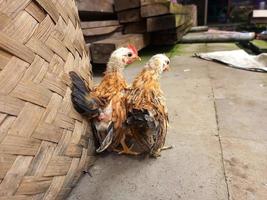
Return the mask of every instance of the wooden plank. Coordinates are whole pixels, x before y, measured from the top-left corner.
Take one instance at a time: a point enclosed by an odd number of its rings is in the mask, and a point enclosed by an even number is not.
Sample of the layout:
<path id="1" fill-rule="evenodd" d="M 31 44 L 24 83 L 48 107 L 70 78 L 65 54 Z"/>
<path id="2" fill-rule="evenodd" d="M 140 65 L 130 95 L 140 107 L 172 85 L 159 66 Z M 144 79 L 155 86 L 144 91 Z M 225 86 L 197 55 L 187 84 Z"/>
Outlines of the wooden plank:
<path id="1" fill-rule="evenodd" d="M 143 20 L 139 22 L 128 23 L 124 25 L 124 34 L 139 33 L 146 33 L 147 29 L 146 19 L 144 20 Z"/>
<path id="2" fill-rule="evenodd" d="M 129 44 L 133 44 L 139 50 L 143 48 L 149 44 L 149 36 L 146 34 L 126 34 L 128 35 L 123 35 L 119 37 L 114 37 L 99 41 L 91 44 L 90 48 L 92 61 L 94 63 L 100 64 L 104 64 L 107 63 L 111 53 L 117 48 L 121 47 L 126 46 Z"/>
<path id="3" fill-rule="evenodd" d="M 91 43 L 102 40 L 107 39 L 113 37 L 118 37 L 122 35 L 122 33 L 120 32 L 114 32 L 107 34 L 103 35 L 93 36 L 85 36 L 85 39 L 86 43 Z"/>
<path id="4" fill-rule="evenodd" d="M 180 4 L 169 2 L 165 3 L 159 3 L 146 5 L 141 7 L 141 16 L 146 18 L 147 17 L 157 16 L 161 15 L 170 14 L 190 14 L 192 9 L 191 6 L 184 6 L 181 4 Z"/>
<path id="5" fill-rule="evenodd" d="M 114 5 L 115 11 L 120 11 L 129 9 L 134 8 L 140 7 L 140 0 L 114 0 Z"/>
<path id="6" fill-rule="evenodd" d="M 121 23 L 125 23 L 134 22 L 141 21 L 140 8 L 136 8 L 138 9 L 133 9 L 119 12 L 117 13 L 119 22 Z"/>
<path id="7" fill-rule="evenodd" d="M 141 6 L 152 4 L 159 3 L 167 3 L 171 1 L 169 0 L 140 0 Z"/>
<path id="8" fill-rule="evenodd" d="M 118 20 L 106 20 L 104 21 L 85 21 L 81 22 L 81 27 L 82 29 L 93 28 L 101 27 L 114 26 L 119 25 L 119 24 Z"/>
<path id="9" fill-rule="evenodd" d="M 251 21 L 251 23 L 258 24 L 267 24 L 267 18 L 252 18 Z"/>
<path id="10" fill-rule="evenodd" d="M 79 0 L 77 1 L 76 2 L 78 7 L 80 19 L 83 21 L 88 21 L 105 20 L 109 20 L 116 19 L 116 15 L 113 8 L 113 4 L 112 1 L 108 0 L 100 0 L 102 1 L 96 0 Z"/>
<path id="11" fill-rule="evenodd" d="M 192 22 L 187 22 L 180 26 L 175 29 L 162 31 L 158 32 L 153 32 L 151 36 L 151 43 L 154 45 L 173 45 L 180 41 L 185 34 L 189 31 L 192 26 Z"/>
<path id="12" fill-rule="evenodd" d="M 114 13 L 113 7 L 112 3 L 106 0 L 100 0 L 102 1 L 96 0 L 78 0 L 76 1 L 79 12 L 87 12 L 89 15 L 92 12 L 109 13 Z"/>
<path id="13" fill-rule="evenodd" d="M 267 10 L 253 10 L 252 17 L 255 18 L 267 18 Z"/>
<path id="14" fill-rule="evenodd" d="M 83 30 L 83 35 L 86 36 L 95 36 L 109 34 L 117 31 L 122 27 L 119 25 L 115 25 L 117 26 L 100 27 L 94 28 L 83 29 L 82 32 Z"/>
<path id="15" fill-rule="evenodd" d="M 188 19 L 187 15 L 176 15 L 170 14 L 172 15 L 167 15 L 155 17 L 149 18 L 147 20 L 147 31 L 149 32 L 162 31 L 160 30 L 174 29 L 179 26 L 185 23 Z"/>

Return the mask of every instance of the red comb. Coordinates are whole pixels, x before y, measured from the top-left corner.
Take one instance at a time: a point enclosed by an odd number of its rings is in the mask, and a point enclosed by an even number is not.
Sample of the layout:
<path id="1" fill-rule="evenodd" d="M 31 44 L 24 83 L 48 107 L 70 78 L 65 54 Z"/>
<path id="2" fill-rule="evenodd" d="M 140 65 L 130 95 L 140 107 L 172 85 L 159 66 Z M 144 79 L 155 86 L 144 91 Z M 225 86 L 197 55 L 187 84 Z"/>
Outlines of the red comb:
<path id="1" fill-rule="evenodd" d="M 134 54 L 138 55 L 138 52 L 135 46 L 131 44 L 130 45 L 129 43 L 128 48 L 132 50 Z"/>

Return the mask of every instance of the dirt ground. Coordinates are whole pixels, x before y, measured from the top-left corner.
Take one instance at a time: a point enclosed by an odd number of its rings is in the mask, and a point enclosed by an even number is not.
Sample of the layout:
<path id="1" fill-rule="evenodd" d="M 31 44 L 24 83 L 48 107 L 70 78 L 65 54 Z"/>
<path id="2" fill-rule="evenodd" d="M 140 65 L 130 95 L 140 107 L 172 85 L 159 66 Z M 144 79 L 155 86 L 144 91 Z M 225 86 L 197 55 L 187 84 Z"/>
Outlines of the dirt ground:
<path id="1" fill-rule="evenodd" d="M 166 144 L 176 146 L 172 149 L 163 152 L 161 157 L 157 159 L 138 157 L 121 156 L 114 154 L 107 154 L 99 156 L 95 164 L 90 171 L 92 177 L 86 174 L 72 192 L 67 200 L 197 200 L 267 200 L 267 74 L 245 71 L 231 68 L 220 64 L 191 57 L 194 52 L 237 49 L 234 44 L 196 44 L 194 45 L 184 45 L 179 51 L 173 52 L 171 61 L 172 71 L 163 74 L 161 84 L 166 96 L 170 119 L 170 126 L 167 138 Z M 129 67 L 124 71 L 129 82 L 139 72 L 149 56 L 148 54 L 141 62 Z"/>

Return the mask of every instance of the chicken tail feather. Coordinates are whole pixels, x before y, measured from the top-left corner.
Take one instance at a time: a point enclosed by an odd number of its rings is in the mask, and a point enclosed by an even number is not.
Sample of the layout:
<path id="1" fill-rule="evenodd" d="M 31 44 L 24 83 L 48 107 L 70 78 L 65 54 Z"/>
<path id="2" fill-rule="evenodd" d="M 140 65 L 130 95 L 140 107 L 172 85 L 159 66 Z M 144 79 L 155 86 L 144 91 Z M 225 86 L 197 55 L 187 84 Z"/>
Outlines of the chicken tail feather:
<path id="1" fill-rule="evenodd" d="M 69 74 L 72 81 L 72 86 L 71 91 L 72 89 L 71 98 L 72 102 L 74 107 L 76 111 L 85 116 L 91 119 L 91 118 L 96 117 L 99 113 L 99 103 L 97 99 L 90 97 L 90 92 L 91 92 L 86 86 L 84 82 L 81 78 L 76 72 L 72 71 Z"/>
<path id="2" fill-rule="evenodd" d="M 108 148 L 112 142 L 114 135 L 113 126 L 114 128 L 113 123 L 110 123 L 109 127 L 108 128 L 106 137 L 104 139 L 97 150 L 96 151 L 97 153 L 101 153 L 102 152 Z"/>
<path id="3" fill-rule="evenodd" d="M 129 112 L 127 118 L 127 123 L 129 126 L 133 126 L 141 128 L 154 128 L 155 126 L 154 120 L 153 117 L 152 118 L 147 110 L 139 110 L 133 109 L 132 112 Z"/>

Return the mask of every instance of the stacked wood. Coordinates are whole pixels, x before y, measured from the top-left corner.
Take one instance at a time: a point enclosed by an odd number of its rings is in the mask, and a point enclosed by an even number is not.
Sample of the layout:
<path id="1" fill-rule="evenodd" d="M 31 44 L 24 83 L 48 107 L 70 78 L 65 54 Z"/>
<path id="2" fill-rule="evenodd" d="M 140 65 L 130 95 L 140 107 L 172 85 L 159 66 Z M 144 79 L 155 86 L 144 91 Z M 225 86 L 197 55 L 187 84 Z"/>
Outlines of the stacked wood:
<path id="1" fill-rule="evenodd" d="M 123 29 L 124 34 L 137 33 L 146 33 L 147 31 L 147 24 L 146 20 L 143 20 L 139 22 L 129 23 L 124 25 L 124 31 Z"/>
<path id="2" fill-rule="evenodd" d="M 152 40 L 152 44 L 161 45 L 167 45 L 177 43 L 185 33 L 189 30 L 192 25 L 196 25 L 196 6 L 192 5 L 186 5 L 186 6 L 166 0 L 113 0 L 105 0 L 101 1 L 95 0 L 78 0 L 78 7 L 83 20 L 81 24 L 82 29 L 85 40 L 87 43 L 87 47 L 90 51 L 91 63 L 96 64 L 106 64 L 112 51 L 121 46 L 126 46 L 129 44 L 137 45 L 139 49 L 143 48 L 151 43 L 148 42 Z M 115 14 L 118 19 L 106 18 L 106 16 L 112 16 Z M 149 36 L 151 40 L 148 39 Z"/>
<path id="3" fill-rule="evenodd" d="M 258 24 L 267 24 L 267 10 L 253 10 L 251 21 L 251 23 Z"/>
<path id="4" fill-rule="evenodd" d="M 116 19 L 116 15 L 113 8 L 113 2 L 109 0 L 100 0 L 102 1 L 96 0 L 76 0 L 77 5 L 79 12 L 79 13 L 81 20 L 103 20 Z"/>
<path id="5" fill-rule="evenodd" d="M 180 26 L 184 24 L 189 21 L 187 15 L 164 15 L 166 16 L 161 16 L 150 18 L 147 19 L 147 30 L 148 32 L 152 32 L 166 30 L 170 30 L 175 29 Z"/>
<path id="6" fill-rule="evenodd" d="M 109 58 L 111 54 L 116 48 L 123 47 L 127 47 L 128 44 L 132 44 L 139 50 L 145 47 L 149 44 L 150 40 L 150 38 L 148 34 L 126 34 L 128 35 L 123 35 L 120 37 L 113 37 L 103 40 L 92 43 L 90 47 L 91 55 L 92 62 L 96 64 L 103 64 L 107 63 Z"/>
<path id="7" fill-rule="evenodd" d="M 146 18 L 147 32 L 151 32 L 151 38 L 152 44 L 157 45 L 168 45 L 177 43 L 182 37 L 192 26 L 197 24 L 197 16 L 196 12 L 197 12 L 196 6 L 192 5 L 186 5 L 186 6 L 166 0 L 141 0 L 141 16 Z"/>
<path id="8" fill-rule="evenodd" d="M 143 1 L 141 0 L 142 4 L 141 11 L 141 16 L 145 18 L 150 17 L 168 14 L 186 14 L 190 13 L 190 6 L 184 6 L 180 4 L 175 3 L 168 1 L 163 2 L 165 3 L 154 3 L 158 1 L 150 1 L 150 3 L 146 2 L 148 1 Z"/>
<path id="9" fill-rule="evenodd" d="M 87 21 L 81 22 L 81 26 L 82 28 L 83 34 L 87 43 L 89 43 L 110 37 L 115 34 L 117 33 L 121 33 L 122 32 L 122 28 L 118 21 L 116 20 L 106 20 L 102 21 Z"/>
<path id="10" fill-rule="evenodd" d="M 136 8 L 132 9 L 123 11 L 117 13 L 119 22 L 122 23 L 136 22 L 141 21 L 140 8 Z"/>
<path id="11" fill-rule="evenodd" d="M 145 33 L 146 31 L 146 20 L 144 19 L 142 19 L 140 11 L 140 0 L 116 0 L 114 1 L 115 9 L 118 13 L 117 12 L 119 22 L 123 24 L 124 28 L 124 34 L 139 33 Z"/>
<path id="12" fill-rule="evenodd" d="M 91 66 L 88 60 L 88 56 L 79 22 L 78 12 L 74 0 L 46 1 L 25 0 L 21 1 L 1 1 L 0 11 L 1 15 L 0 48 L 0 179 L 0 199 L 5 200 L 52 199 L 67 199 L 68 194 L 76 184 L 83 173 L 94 160 L 94 147 L 90 124 L 77 113 L 73 107 L 70 99 L 71 83 L 68 72 L 74 70 L 85 80 L 88 86 L 92 88 Z"/>
<path id="13" fill-rule="evenodd" d="M 173 45 L 175 44 L 182 39 L 183 36 L 189 31 L 192 24 L 191 22 L 187 22 L 180 26 L 179 26 L 175 29 L 161 31 L 157 32 L 153 32 L 151 36 L 151 38 L 152 44 L 157 45 Z"/>

